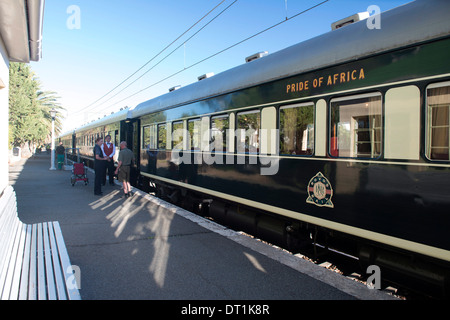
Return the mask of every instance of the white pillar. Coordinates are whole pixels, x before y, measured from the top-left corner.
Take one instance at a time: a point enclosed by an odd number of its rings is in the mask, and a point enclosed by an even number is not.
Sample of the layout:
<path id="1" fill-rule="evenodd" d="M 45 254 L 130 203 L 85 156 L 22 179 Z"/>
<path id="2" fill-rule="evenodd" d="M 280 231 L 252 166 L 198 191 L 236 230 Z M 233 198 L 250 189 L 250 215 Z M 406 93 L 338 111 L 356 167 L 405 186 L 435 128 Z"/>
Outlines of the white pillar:
<path id="1" fill-rule="evenodd" d="M 56 170 L 55 165 L 55 146 L 54 131 L 55 131 L 54 127 L 55 117 L 55 112 L 53 108 L 51 112 L 52 120 L 52 126 L 51 141 L 52 139 L 51 148 L 51 166 L 49 170 Z"/>

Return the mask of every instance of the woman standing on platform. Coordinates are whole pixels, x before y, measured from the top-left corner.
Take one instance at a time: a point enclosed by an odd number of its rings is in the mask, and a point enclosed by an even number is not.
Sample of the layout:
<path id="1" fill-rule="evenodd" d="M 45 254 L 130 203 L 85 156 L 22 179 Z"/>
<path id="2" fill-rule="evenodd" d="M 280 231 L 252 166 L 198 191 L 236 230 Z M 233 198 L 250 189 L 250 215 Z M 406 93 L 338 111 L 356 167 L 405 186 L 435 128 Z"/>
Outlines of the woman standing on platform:
<path id="1" fill-rule="evenodd" d="M 94 194 L 99 196 L 103 194 L 101 190 L 101 185 L 104 179 L 105 171 L 106 159 L 107 161 L 108 157 L 104 157 L 103 152 L 100 146 L 104 143 L 102 138 L 97 138 L 96 140 L 96 144 L 94 147 L 94 167 L 95 175 Z"/>

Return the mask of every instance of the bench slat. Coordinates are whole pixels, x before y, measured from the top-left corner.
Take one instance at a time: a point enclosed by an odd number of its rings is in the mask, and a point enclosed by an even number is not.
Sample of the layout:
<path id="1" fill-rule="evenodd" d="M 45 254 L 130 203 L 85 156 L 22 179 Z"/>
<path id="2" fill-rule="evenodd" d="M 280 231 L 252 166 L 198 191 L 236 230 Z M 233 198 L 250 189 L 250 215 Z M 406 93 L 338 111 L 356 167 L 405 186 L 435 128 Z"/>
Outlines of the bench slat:
<path id="1" fill-rule="evenodd" d="M 3 290 L 1 294 L 1 300 L 9 299 L 9 295 L 11 291 L 13 273 L 17 256 L 17 252 L 20 241 L 20 227 L 21 227 L 20 223 L 15 223 L 13 229 L 15 234 L 13 234 L 9 245 L 6 254 L 7 252 L 4 262 L 4 267 L 2 271 L 2 274 L 0 282 L 3 284 Z"/>
<path id="2" fill-rule="evenodd" d="M 31 241 L 30 252 L 30 265 L 29 277 L 28 282 L 29 280 L 28 287 L 24 289 L 28 291 L 28 300 L 37 300 L 37 290 L 38 286 L 37 273 L 37 242 L 38 244 L 37 235 L 37 225 L 32 225 Z"/>
<path id="3" fill-rule="evenodd" d="M 47 223 L 42 223 L 43 236 L 44 244 L 44 254 L 45 268 L 46 282 L 48 298 L 50 300 L 56 300 L 56 291 L 55 280 L 53 272 L 53 264 L 52 253 L 50 245 L 49 236 L 49 232 Z"/>
<path id="4" fill-rule="evenodd" d="M 59 300 L 67 300 L 66 287 L 65 279 L 64 274 L 64 270 L 60 260 L 58 257 L 59 256 L 57 244 L 56 240 L 54 227 L 53 223 L 48 223 L 49 236 L 53 259 L 52 260 L 53 264 L 53 268 L 55 275 L 57 294 Z"/>
<path id="5" fill-rule="evenodd" d="M 44 253 L 43 243 L 42 224 L 37 224 L 37 280 L 37 284 L 38 300 L 44 300 L 47 298 L 46 289 L 45 268 Z"/>
<path id="6" fill-rule="evenodd" d="M 10 227 L 11 223 L 15 220 L 13 214 L 15 206 L 15 199 L 10 195 L 4 195 L 0 200 L 0 204 L 1 208 L 0 213 L 0 239 L 1 243 L 7 243 L 10 238 L 7 233 L 10 232 Z M 2 255 L 3 249 L 4 248 L 0 247 L 0 258 Z"/>
<path id="7" fill-rule="evenodd" d="M 26 240 L 25 240 L 23 260 L 21 274 L 21 279 L 18 300 L 26 300 L 28 297 L 28 288 L 30 276 L 30 264 L 32 236 L 32 225 L 27 225 L 25 230 L 26 236 Z"/>
<path id="8" fill-rule="evenodd" d="M 0 246 L 0 261 L 8 261 L 11 250 L 13 245 L 16 228 L 19 223 L 18 219 L 14 219 L 14 217 L 10 217 L 5 223 L 5 230 L 3 230 L 2 235 L 4 242 L 2 240 L 2 246 Z M 2 264 L 2 266 L 0 269 L 0 277 L 4 282 L 4 273 L 7 269 L 7 264 Z"/>
<path id="9" fill-rule="evenodd" d="M 10 294 L 9 299 L 16 300 L 18 299 L 21 277 L 21 272 L 23 264 L 24 255 L 26 238 L 27 235 L 26 231 L 27 227 L 24 223 L 20 227 L 20 239 L 19 244 L 17 250 L 15 265 L 13 272 L 13 277 L 11 290 Z"/>
<path id="10" fill-rule="evenodd" d="M 66 246 L 63 237 L 59 222 L 55 221 L 53 224 L 58 250 L 64 276 L 65 282 L 67 286 L 67 292 L 69 300 L 82 300 L 76 283 L 74 278 L 73 280 L 73 273 L 72 268 Z"/>

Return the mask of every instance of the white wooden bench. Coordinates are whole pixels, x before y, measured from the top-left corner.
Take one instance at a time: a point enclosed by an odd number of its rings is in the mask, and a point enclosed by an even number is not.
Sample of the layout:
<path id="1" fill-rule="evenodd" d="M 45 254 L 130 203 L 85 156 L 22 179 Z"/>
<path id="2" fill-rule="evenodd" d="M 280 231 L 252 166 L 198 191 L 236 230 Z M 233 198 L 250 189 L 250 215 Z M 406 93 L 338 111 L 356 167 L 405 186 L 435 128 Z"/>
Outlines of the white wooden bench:
<path id="1" fill-rule="evenodd" d="M 8 300 L 81 300 L 60 227 L 59 222 L 47 222 L 29 225 L 22 223 L 17 216 L 17 205 L 15 193 L 12 187 L 7 187 L 0 199 L 0 299 Z"/>

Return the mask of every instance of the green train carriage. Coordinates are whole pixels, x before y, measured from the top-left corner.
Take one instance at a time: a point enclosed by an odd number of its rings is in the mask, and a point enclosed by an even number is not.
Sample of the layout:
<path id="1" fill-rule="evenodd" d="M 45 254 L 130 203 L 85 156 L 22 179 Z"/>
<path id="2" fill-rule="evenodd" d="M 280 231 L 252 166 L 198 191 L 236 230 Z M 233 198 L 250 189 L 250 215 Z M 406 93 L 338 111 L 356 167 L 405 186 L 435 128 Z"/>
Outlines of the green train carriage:
<path id="1" fill-rule="evenodd" d="M 450 151 L 450 18 L 450 2 L 441 0 L 413 2 L 380 14 L 381 29 L 373 29 L 363 20 L 253 61 L 142 103 L 118 119 L 104 120 L 119 124 L 121 133 L 137 157 L 135 184 L 144 189 L 149 185 L 160 196 L 271 241 L 292 247 L 319 242 L 357 256 L 363 263 L 380 265 L 384 274 L 407 275 L 432 287 L 449 288 L 450 239 L 447 235 L 450 224 Z M 86 128 L 80 128 L 75 134 L 86 132 Z"/>

